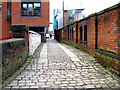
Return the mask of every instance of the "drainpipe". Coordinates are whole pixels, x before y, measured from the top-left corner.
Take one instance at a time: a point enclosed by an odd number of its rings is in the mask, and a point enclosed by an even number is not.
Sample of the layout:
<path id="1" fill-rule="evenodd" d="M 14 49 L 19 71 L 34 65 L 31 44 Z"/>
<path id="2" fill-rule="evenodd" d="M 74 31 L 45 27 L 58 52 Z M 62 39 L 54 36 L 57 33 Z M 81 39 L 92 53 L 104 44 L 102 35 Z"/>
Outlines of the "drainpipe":
<path id="1" fill-rule="evenodd" d="M 95 49 L 98 49 L 98 15 L 99 14 L 95 13 Z"/>

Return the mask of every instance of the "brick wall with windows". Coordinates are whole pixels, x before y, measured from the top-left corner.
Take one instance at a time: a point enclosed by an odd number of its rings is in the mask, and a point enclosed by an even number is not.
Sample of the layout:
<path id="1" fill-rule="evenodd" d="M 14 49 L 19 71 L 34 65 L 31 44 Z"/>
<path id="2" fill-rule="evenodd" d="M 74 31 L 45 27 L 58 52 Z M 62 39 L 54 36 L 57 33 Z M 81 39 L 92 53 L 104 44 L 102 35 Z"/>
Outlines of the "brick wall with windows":
<path id="1" fill-rule="evenodd" d="M 119 36 L 120 32 L 119 33 L 120 26 L 120 4 L 116 4 L 118 5 L 115 5 L 99 12 L 97 13 L 92 14 L 89 16 L 72 24 L 68 26 L 69 34 L 69 41 L 74 41 L 75 45 L 77 43 L 87 46 L 89 48 L 89 52 L 94 55 L 95 55 L 95 49 L 101 49 L 99 48 L 107 49 L 114 52 L 119 53 L 120 53 L 120 43 L 119 45 L 120 41 L 119 39 L 120 35 Z M 77 30 L 76 26 L 77 28 L 78 26 L 78 31 L 76 31 Z M 76 34 L 78 32 L 78 37 Z M 73 32 L 74 29 L 75 28 L 75 32 L 74 30 Z M 78 39 L 78 43 L 77 41 Z"/>
<path id="2" fill-rule="evenodd" d="M 32 2 L 30 3 L 26 2 L 28 3 L 23 2 L 25 3 L 21 2 L 23 3 L 19 2 L 13 2 L 12 5 L 12 24 L 24 24 L 30 26 L 40 26 L 44 27 L 45 26 L 49 26 L 49 2 L 34 3 Z"/>
<path id="3" fill-rule="evenodd" d="M 22 24 L 26 25 L 30 27 L 48 27 L 49 25 L 49 4 L 49 0 L 48 1 L 48 2 L 40 2 L 32 3 L 32 5 L 31 4 L 30 2 L 30 6 L 28 3 L 27 6 L 27 11 L 26 8 L 26 2 L 23 6 L 23 3 L 19 2 L 0 2 L 0 8 L 2 5 L 2 11 L 0 11 L 0 17 L 3 17 L 1 18 L 0 19 L 0 23 L 1 23 L 0 25 L 2 25 L 0 29 L 0 31 L 2 31 L 0 35 L 0 37 L 7 37 L 10 33 L 9 34 L 10 30 L 10 25 L 13 24 L 11 25 L 16 24 L 14 25 L 18 24 Z M 24 9 L 23 11 L 23 7 L 24 5 Z M 32 12 L 31 9 L 33 10 Z M 32 8 L 30 7 L 32 6 Z M 28 9 L 29 6 L 29 10 Z"/>
<path id="4" fill-rule="evenodd" d="M 91 51 L 88 51 L 94 55 L 95 47 L 95 16 L 90 17 L 87 21 L 88 25 L 87 23 L 87 45 L 89 46 L 89 50 Z"/>
<path id="5" fill-rule="evenodd" d="M 76 45 L 76 37 L 77 39 L 76 34 L 76 23 L 74 23 L 73 26 L 72 30 L 73 32 L 73 40 Z"/>
<path id="6" fill-rule="evenodd" d="M 95 48 L 95 16 L 93 16 L 91 17 L 86 19 L 79 22 L 78 25 L 78 33 L 79 31 L 78 36 L 78 43 L 89 46 L 89 52 L 93 54 L 94 54 Z"/>

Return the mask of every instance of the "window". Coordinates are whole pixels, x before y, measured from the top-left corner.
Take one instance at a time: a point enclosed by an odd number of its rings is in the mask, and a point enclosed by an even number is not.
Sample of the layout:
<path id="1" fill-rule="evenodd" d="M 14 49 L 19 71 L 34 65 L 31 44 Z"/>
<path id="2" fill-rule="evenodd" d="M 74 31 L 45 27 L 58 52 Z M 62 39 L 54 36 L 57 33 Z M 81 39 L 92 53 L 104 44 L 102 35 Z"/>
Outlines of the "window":
<path id="1" fill-rule="evenodd" d="M 41 8 L 40 3 L 34 3 L 34 15 L 36 16 L 40 16 L 41 11 L 40 13 L 40 6 Z"/>
<path id="2" fill-rule="evenodd" d="M 33 15 L 33 4 L 28 4 L 28 15 L 31 16 Z"/>
<path id="3" fill-rule="evenodd" d="M 10 18 L 11 16 L 11 2 L 7 2 L 7 17 Z"/>
<path id="4" fill-rule="evenodd" d="M 80 43 L 82 43 L 82 25 L 80 28 Z"/>
<path id="5" fill-rule="evenodd" d="M 2 5 L 0 3 L 0 11 L 2 11 Z"/>
<path id="6" fill-rule="evenodd" d="M 87 44 L 87 25 L 85 25 L 84 28 L 84 43 Z"/>
<path id="7" fill-rule="evenodd" d="M 22 13 L 23 15 L 27 15 L 27 4 L 23 4 Z"/>
<path id="8" fill-rule="evenodd" d="M 74 40 L 74 32 L 72 27 L 72 40 Z"/>
<path id="9" fill-rule="evenodd" d="M 37 3 L 39 2 L 35 3 L 21 3 L 21 16 L 40 16 L 41 14 L 41 3 Z"/>

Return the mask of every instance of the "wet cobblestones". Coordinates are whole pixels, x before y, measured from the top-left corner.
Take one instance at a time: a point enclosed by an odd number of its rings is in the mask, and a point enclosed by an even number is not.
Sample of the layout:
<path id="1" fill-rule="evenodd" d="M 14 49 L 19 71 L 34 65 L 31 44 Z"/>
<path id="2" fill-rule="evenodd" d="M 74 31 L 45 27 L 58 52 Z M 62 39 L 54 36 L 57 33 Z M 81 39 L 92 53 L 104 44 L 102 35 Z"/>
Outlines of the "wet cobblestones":
<path id="1" fill-rule="evenodd" d="M 100 64 L 96 62 L 95 58 L 94 58 L 90 55 L 79 50 L 70 46 L 63 44 L 61 44 L 54 40 L 48 40 L 43 46 L 41 53 L 39 58 L 34 58 L 34 59 L 24 72 L 23 72 L 8 85 L 5 89 L 8 88 L 12 88 L 10 89 L 17 88 L 21 88 L 19 89 L 26 88 L 75 88 L 82 89 L 93 88 L 108 89 L 108 90 L 112 89 L 116 89 L 120 86 L 117 79 L 112 77 L 109 72 L 106 71 Z"/>

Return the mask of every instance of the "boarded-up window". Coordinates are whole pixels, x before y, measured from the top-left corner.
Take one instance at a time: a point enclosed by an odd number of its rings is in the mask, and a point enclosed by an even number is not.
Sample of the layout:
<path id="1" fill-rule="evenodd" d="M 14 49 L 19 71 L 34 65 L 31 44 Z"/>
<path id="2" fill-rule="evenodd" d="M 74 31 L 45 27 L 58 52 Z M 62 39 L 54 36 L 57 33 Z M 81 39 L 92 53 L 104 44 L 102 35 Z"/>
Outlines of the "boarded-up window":
<path id="1" fill-rule="evenodd" d="M 84 43 L 87 44 L 87 25 L 85 25 L 84 28 Z"/>

